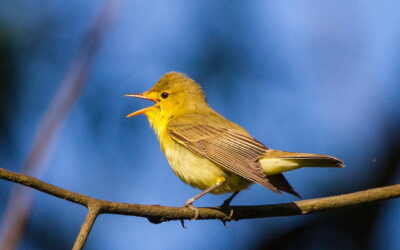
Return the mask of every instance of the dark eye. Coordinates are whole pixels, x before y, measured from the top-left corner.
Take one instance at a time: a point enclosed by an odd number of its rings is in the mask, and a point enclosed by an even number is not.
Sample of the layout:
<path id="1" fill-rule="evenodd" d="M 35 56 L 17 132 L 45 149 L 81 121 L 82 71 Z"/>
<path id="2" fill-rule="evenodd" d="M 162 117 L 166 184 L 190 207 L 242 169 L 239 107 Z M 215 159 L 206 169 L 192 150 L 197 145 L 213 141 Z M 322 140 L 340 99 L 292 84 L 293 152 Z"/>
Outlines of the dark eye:
<path id="1" fill-rule="evenodd" d="M 168 98 L 169 94 L 168 92 L 162 92 L 161 94 L 161 98 L 165 99 Z"/>

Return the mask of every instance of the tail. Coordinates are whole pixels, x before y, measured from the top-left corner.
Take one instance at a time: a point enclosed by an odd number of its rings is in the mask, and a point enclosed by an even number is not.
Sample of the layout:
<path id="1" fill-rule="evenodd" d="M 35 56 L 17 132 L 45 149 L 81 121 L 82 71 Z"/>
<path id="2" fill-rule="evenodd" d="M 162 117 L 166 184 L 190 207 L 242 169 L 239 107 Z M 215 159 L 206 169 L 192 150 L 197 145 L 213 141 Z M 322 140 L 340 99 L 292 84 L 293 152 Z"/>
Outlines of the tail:
<path id="1" fill-rule="evenodd" d="M 268 175 L 272 175 L 279 174 L 284 172 L 289 171 L 303 167 L 344 167 L 343 162 L 337 158 L 330 156 L 320 154 L 300 153 L 291 152 L 275 150 L 268 150 L 267 152 L 259 161 L 264 171 Z"/>

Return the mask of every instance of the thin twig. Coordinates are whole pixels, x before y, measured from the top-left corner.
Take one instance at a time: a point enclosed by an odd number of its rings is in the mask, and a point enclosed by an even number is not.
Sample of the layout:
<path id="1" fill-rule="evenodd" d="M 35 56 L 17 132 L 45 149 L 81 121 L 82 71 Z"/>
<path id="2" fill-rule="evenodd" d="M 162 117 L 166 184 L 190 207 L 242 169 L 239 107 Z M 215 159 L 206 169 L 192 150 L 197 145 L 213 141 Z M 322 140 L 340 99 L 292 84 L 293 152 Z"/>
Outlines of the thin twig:
<path id="1" fill-rule="evenodd" d="M 85 84 L 96 53 L 100 43 L 107 29 L 111 24 L 114 19 L 123 0 L 116 1 L 112 0 L 108 0 L 100 12 L 96 20 L 83 39 L 80 49 L 73 60 L 69 69 L 57 92 L 47 110 L 43 116 L 38 127 L 35 139 L 23 165 L 22 170 L 23 172 L 33 176 L 41 176 L 45 169 L 45 163 L 51 151 L 55 139 L 71 109 L 79 96 Z M 31 210 L 32 196 L 30 190 L 22 189 L 16 187 L 11 190 L 10 198 L 3 217 L 2 227 L 0 231 L 0 249 L 15 249 L 22 235 Z"/>
<path id="2" fill-rule="evenodd" d="M 228 220 L 230 209 L 233 209 L 233 220 L 261 218 L 283 216 L 289 216 L 309 214 L 321 211 L 363 204 L 400 197 L 400 184 L 395 185 L 370 189 L 352 193 L 327 197 L 280 204 L 252 206 L 233 206 L 229 209 L 218 207 L 209 207 L 199 208 L 199 219 L 204 220 L 218 219 L 219 220 Z M 122 203 L 97 199 L 61 188 L 47 183 L 26 175 L 17 173 L 4 169 L 0 168 L 0 178 L 27 186 L 56 197 L 88 207 L 90 203 L 95 203 L 99 205 L 99 213 L 127 215 L 148 218 L 151 222 L 156 223 L 174 220 L 190 220 L 193 216 L 193 210 L 183 207 L 171 207 L 155 205 L 146 205 Z"/>
<path id="3" fill-rule="evenodd" d="M 88 208 L 88 212 L 84 222 L 81 227 L 80 231 L 77 237 L 72 249 L 74 250 L 78 250 L 82 249 L 85 243 L 93 225 L 96 219 L 100 212 L 101 206 L 96 202 L 92 202 L 94 203 L 89 203 Z"/>

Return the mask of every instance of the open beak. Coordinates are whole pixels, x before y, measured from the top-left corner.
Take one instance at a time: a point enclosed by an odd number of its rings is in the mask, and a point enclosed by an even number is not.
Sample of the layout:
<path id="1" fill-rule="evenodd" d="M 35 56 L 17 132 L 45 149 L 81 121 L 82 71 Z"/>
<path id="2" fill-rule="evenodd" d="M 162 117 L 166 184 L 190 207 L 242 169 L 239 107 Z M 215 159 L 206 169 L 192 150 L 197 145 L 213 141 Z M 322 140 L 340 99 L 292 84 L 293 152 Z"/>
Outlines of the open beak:
<path id="1" fill-rule="evenodd" d="M 126 116 L 127 118 L 135 116 L 141 114 L 143 114 L 151 110 L 156 106 L 154 105 L 149 107 L 148 107 L 134 112 L 129 114 Z M 129 97 L 133 97 L 143 99 L 150 100 L 154 102 L 155 103 L 157 103 L 158 100 L 147 97 L 142 94 L 126 94 L 125 96 Z"/>

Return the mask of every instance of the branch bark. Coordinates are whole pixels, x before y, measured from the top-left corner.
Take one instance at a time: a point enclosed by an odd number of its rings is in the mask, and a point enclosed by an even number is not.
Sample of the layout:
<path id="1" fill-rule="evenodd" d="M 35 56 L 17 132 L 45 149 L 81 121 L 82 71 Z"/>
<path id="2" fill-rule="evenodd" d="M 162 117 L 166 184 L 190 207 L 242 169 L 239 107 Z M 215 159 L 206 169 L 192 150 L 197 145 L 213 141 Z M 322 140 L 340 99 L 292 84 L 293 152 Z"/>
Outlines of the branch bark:
<path id="1" fill-rule="evenodd" d="M 77 237 L 72 249 L 74 250 L 78 250 L 83 248 L 83 247 L 86 242 L 88 236 L 95 221 L 100 212 L 101 206 L 97 202 L 93 202 L 88 204 L 88 212 L 84 222 L 81 227 L 80 231 Z"/>
<path id="2" fill-rule="evenodd" d="M 224 221 L 229 220 L 230 209 L 233 209 L 233 215 L 231 219 L 236 220 L 260 218 L 309 214 L 327 210 L 363 204 L 400 197 L 400 184 L 395 185 L 370 189 L 362 191 L 346 194 L 287 203 L 269 205 L 247 206 L 233 206 L 228 209 L 220 207 L 205 207 L 199 208 L 199 220 L 205 220 L 217 219 Z M 49 184 L 33 177 L 0 168 L 0 178 L 27 186 L 56 197 L 85 206 L 89 209 L 89 218 L 90 212 L 91 204 L 96 204 L 97 214 L 115 214 L 135 216 L 147 218 L 150 222 L 157 223 L 175 220 L 190 220 L 193 216 L 193 210 L 183 207 L 172 207 L 156 205 L 145 205 L 114 202 L 98 199 L 74 192 Z M 96 216 L 89 220 L 94 220 Z"/>

